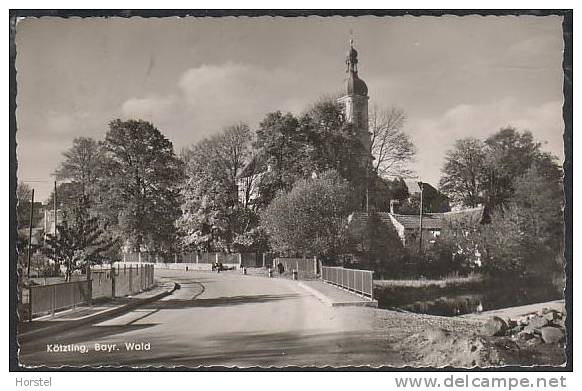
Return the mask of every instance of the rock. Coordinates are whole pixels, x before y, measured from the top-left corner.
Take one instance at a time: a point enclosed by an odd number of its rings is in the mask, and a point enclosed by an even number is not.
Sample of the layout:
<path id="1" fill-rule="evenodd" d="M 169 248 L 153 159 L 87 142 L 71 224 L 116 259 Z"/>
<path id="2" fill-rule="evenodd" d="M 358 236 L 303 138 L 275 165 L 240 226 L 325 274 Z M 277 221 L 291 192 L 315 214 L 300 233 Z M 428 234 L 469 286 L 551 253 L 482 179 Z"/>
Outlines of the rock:
<path id="1" fill-rule="evenodd" d="M 506 322 L 509 329 L 512 329 L 518 326 L 518 322 L 516 320 L 508 319 L 507 318 L 507 322 Z"/>
<path id="2" fill-rule="evenodd" d="M 523 330 L 523 326 L 519 326 L 519 325 L 510 329 L 509 332 L 511 334 L 517 334 Z"/>
<path id="3" fill-rule="evenodd" d="M 563 329 L 557 327 L 553 327 L 547 326 L 549 327 L 543 327 L 541 330 L 541 337 L 543 342 L 546 343 L 557 343 L 563 341 L 565 337 L 565 333 Z"/>
<path id="4" fill-rule="evenodd" d="M 558 327 L 565 328 L 565 319 L 563 318 L 558 318 L 560 319 L 555 319 L 552 323 L 553 325 Z"/>
<path id="5" fill-rule="evenodd" d="M 500 336 L 504 335 L 508 328 L 506 321 L 499 317 L 495 316 L 490 318 L 485 322 L 481 328 L 481 334 L 487 336 Z"/>
<path id="6" fill-rule="evenodd" d="M 528 324 L 529 319 L 526 317 L 520 317 L 517 321 L 518 325 L 524 326 Z"/>
<path id="7" fill-rule="evenodd" d="M 534 337 L 526 341 L 526 344 L 529 346 L 533 346 L 541 344 L 542 342 L 541 338 L 537 335 L 531 335 Z"/>
<path id="8" fill-rule="evenodd" d="M 545 317 L 541 316 L 536 316 L 529 320 L 528 327 L 535 329 L 540 329 L 548 324 L 549 322 Z"/>
<path id="9" fill-rule="evenodd" d="M 559 319 L 560 317 L 560 313 L 559 315 L 558 311 L 553 310 L 549 310 L 544 316 L 544 317 L 548 322 L 552 322 L 556 319 Z"/>
<path id="10" fill-rule="evenodd" d="M 536 337 L 532 334 L 534 333 L 530 333 L 524 330 L 525 331 L 520 331 L 516 336 L 518 340 L 523 341 L 527 341 Z"/>

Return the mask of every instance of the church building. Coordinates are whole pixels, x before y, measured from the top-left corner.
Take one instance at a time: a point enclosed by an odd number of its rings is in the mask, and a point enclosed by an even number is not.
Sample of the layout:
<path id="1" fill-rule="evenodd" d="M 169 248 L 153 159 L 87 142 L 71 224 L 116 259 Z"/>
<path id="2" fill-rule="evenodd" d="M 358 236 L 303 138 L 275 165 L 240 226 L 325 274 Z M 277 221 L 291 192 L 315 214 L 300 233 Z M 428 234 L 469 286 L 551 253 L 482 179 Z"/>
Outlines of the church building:
<path id="1" fill-rule="evenodd" d="M 371 135 L 369 131 L 368 114 L 368 102 L 369 98 L 367 85 L 358 75 L 358 53 L 353 46 L 353 40 L 350 40 L 350 45 L 346 57 L 346 74 L 347 72 L 345 95 L 339 98 L 339 102 L 343 105 L 346 118 L 346 120 L 352 124 L 358 133 L 359 139 L 365 151 L 370 151 Z M 363 157 L 362 165 L 367 166 L 371 157 L 369 153 L 365 153 Z"/>

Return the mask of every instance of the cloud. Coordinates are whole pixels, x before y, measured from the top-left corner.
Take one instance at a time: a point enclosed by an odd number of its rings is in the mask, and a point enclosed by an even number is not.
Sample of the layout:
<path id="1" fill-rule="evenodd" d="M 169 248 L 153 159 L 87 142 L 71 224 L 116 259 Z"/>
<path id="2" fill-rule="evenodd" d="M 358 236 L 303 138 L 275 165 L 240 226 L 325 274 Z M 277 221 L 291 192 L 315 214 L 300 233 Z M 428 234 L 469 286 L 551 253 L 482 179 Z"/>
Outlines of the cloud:
<path id="1" fill-rule="evenodd" d="M 294 73 L 277 69 L 268 69 L 242 63 L 228 62 L 220 65 L 204 65 L 186 70 L 177 80 L 175 93 L 167 96 L 154 95 L 143 97 L 132 97 L 123 103 L 121 110 L 126 118 L 142 118 L 151 121 L 180 146 L 189 145 L 231 124 L 242 121 L 254 127 L 267 112 L 276 110 L 289 111 L 298 111 L 306 101 L 302 97 L 301 89 L 297 82 L 297 77 Z"/>
<path id="2" fill-rule="evenodd" d="M 465 104 L 460 104 L 450 108 L 441 117 L 425 118 L 410 122 L 407 127 L 418 149 L 418 153 L 414 168 L 421 177 L 432 183 L 437 184 L 441 174 L 440 170 L 444 162 L 444 155 L 453 145 L 454 141 L 459 138 L 473 137 L 483 139 L 494 133 L 505 126 L 512 126 L 522 130 L 530 130 L 537 140 L 543 143 L 543 149 L 556 155 L 562 161 L 564 156 L 562 136 L 564 129 L 564 125 L 562 117 L 562 101 L 556 101 L 546 102 L 537 106 L 524 106 L 519 102 L 513 99 L 505 99 L 491 103 L 479 105 Z"/>
<path id="3" fill-rule="evenodd" d="M 169 114 L 176 102 L 176 98 L 172 96 L 165 97 L 153 96 L 142 98 L 131 98 L 124 102 L 122 106 L 122 112 L 125 117 L 137 117 L 145 119 L 152 120 Z"/>

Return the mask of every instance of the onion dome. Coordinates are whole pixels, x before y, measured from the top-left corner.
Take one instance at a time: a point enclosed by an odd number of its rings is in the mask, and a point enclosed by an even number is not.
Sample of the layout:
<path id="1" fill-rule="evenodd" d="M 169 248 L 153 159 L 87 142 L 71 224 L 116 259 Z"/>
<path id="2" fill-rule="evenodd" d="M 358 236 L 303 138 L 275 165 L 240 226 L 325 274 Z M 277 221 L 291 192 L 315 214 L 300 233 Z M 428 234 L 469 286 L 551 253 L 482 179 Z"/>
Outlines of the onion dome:
<path id="1" fill-rule="evenodd" d="M 348 73 L 346 89 L 348 95 L 356 95 L 367 96 L 368 90 L 366 83 L 358 77 L 358 53 L 353 46 L 353 40 L 350 40 L 350 47 L 347 52 L 346 61 L 347 68 L 346 72 Z"/>

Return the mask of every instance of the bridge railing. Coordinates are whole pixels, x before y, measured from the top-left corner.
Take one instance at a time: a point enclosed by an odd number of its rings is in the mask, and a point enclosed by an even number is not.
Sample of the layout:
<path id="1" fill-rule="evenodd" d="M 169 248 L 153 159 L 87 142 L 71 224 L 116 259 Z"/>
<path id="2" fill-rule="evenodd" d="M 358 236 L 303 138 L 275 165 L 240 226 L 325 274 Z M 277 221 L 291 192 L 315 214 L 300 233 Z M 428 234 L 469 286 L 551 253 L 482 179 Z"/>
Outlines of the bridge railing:
<path id="1" fill-rule="evenodd" d="M 321 266 L 321 278 L 323 282 L 331 284 L 352 292 L 359 294 L 372 300 L 374 300 L 373 286 L 373 271 L 354 269 L 348 269 L 341 267 L 335 267 Z"/>

